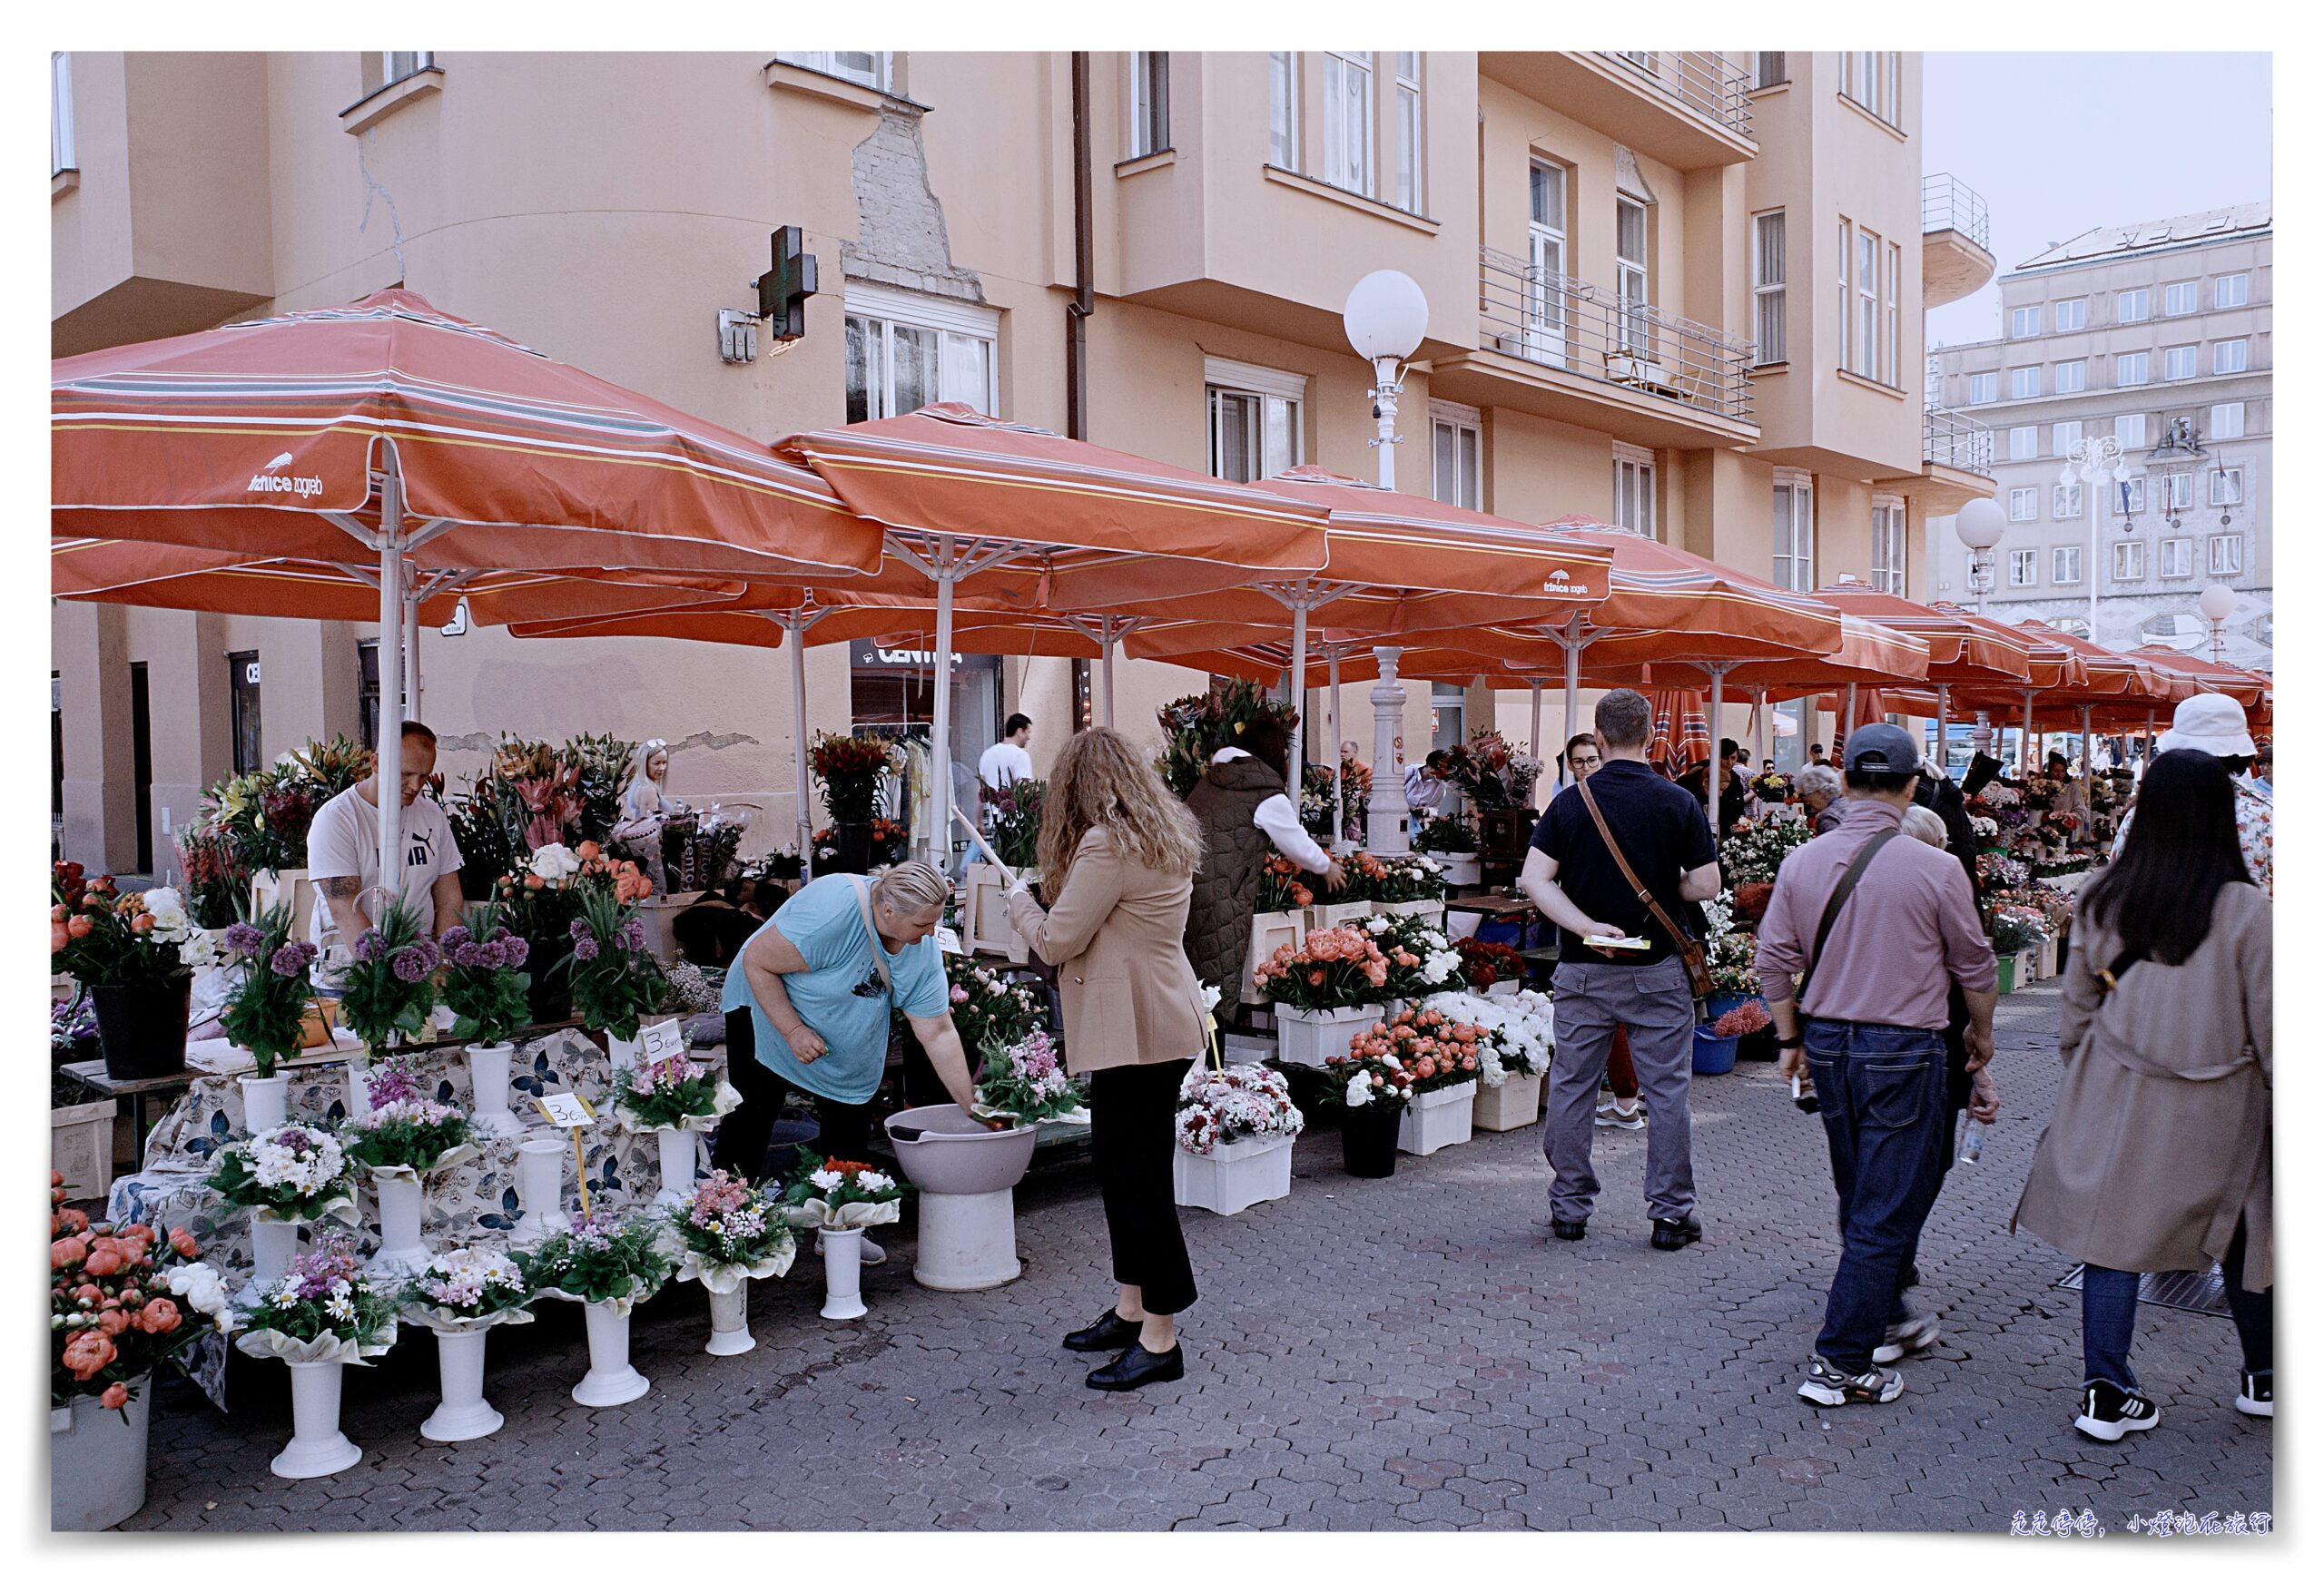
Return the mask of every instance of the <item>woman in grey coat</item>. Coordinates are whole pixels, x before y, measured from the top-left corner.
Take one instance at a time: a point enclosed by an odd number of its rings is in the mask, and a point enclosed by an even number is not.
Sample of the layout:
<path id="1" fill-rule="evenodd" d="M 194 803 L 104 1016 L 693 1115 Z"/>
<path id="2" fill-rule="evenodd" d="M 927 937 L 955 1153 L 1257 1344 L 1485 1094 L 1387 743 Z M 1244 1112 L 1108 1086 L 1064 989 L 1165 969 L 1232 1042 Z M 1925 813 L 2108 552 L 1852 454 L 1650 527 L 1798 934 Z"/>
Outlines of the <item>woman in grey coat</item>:
<path id="1" fill-rule="evenodd" d="M 2238 1409 L 2272 1418 L 2272 905 L 2250 879 L 2239 849 L 2232 784 L 2217 759 L 2179 750 L 2158 757 L 2142 786 L 2139 818 L 2122 854 L 2087 890 L 2076 912 L 2063 989 L 2063 1086 L 2014 1221 L 2083 1263 L 2084 1381 L 2077 1429 L 2106 1442 L 2159 1421 L 2129 1365 L 2140 1272 L 2203 1270 L 2219 1261 L 2244 1355 Z"/>

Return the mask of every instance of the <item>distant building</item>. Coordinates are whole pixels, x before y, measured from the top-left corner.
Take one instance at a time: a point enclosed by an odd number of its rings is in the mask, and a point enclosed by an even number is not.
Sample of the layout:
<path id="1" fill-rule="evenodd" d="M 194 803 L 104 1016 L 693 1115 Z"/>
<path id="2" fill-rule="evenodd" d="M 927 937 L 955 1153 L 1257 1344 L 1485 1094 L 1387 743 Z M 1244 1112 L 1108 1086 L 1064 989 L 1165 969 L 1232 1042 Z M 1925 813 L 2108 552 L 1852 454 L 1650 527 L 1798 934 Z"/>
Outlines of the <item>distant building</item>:
<path id="1" fill-rule="evenodd" d="M 2011 527 L 1997 551 L 1987 613 L 2010 623 L 2032 618 L 2085 633 L 2093 583 L 2099 594 L 2096 641 L 2119 649 L 2157 640 L 2209 654 L 2210 627 L 2195 608 L 2202 590 L 2216 583 L 2235 590 L 2240 602 L 2223 634 L 2228 662 L 2272 671 L 2272 205 L 2265 201 L 2138 224 L 2098 228 L 2037 255 L 2002 277 L 2004 337 L 1936 352 L 1941 403 L 1973 411 L 1994 428 L 1996 495 Z M 2092 491 L 2059 477 L 2076 439 L 2114 436 L 2131 477 Z M 1930 576 L 1937 595 L 1967 601 L 1966 554 L 1947 520 L 1931 523 Z"/>

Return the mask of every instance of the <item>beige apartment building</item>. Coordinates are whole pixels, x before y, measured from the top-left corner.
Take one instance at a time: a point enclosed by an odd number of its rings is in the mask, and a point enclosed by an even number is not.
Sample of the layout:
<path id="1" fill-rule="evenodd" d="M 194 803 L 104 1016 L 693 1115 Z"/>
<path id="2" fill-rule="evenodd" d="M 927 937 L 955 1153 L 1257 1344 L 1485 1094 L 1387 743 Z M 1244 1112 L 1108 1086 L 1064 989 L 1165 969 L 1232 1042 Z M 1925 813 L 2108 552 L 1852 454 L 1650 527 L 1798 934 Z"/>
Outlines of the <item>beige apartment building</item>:
<path id="1" fill-rule="evenodd" d="M 2011 622 L 2039 619 L 2121 650 L 2157 640 L 2208 655 L 2211 631 L 2196 606 L 2206 587 L 2224 585 L 2238 596 L 2220 635 L 2228 662 L 2272 672 L 2272 214 L 2267 201 L 2152 221 L 2099 227 L 2045 251 L 2001 278 L 2004 337 L 1939 350 L 1941 395 L 1990 424 L 1996 438 L 1996 497 L 2011 526 L 1995 553 L 1987 612 Z M 1962 598 L 1969 593 L 1967 553 L 1946 521 L 1928 540 L 1937 592 Z M 2118 461 L 2128 477 L 2064 477 L 2078 446 L 2084 458 Z"/>
<path id="2" fill-rule="evenodd" d="M 1237 479 L 1305 462 L 1373 477 L 1371 371 L 1346 346 L 1340 310 L 1364 273 L 1395 268 L 1424 288 L 1430 328 L 1403 385 L 1397 486 L 1529 521 L 1587 513 L 1802 589 L 1848 575 L 1924 597 L 1927 521 L 1992 488 L 1980 428 L 1923 407 L 1924 310 L 1975 290 L 1993 272 L 1974 193 L 1920 170 L 1921 64 L 1914 54 L 1656 52 L 1518 54 L 1318 50 L 1273 53 L 74 54 L 57 57 L 52 319 L 57 355 L 351 300 L 395 283 L 588 370 L 763 439 L 945 399 Z M 161 864 L 203 785 L 320 733 L 365 731 L 376 704 L 371 628 L 57 603 L 53 618 L 59 823 L 68 854 L 122 870 Z M 767 652 L 646 639 L 526 641 L 478 629 L 422 638 L 422 707 L 458 782 L 504 730 L 551 739 L 590 729 L 672 742 L 674 791 L 761 807 L 760 847 L 789 832 L 793 732 L 783 660 Z M 1087 669 L 1067 660 L 965 657 L 953 674 L 965 758 L 1016 708 L 1035 718 L 1037 763 L 1087 712 Z M 931 656 L 862 644 L 810 648 L 808 731 L 926 721 Z M 822 273 L 802 337 L 730 361 L 720 311 L 748 307 L 775 227 L 799 224 Z M 1524 737 L 1526 694 L 1413 684 L 1405 742 L 1492 723 Z M 1197 672 L 1134 662 L 1117 683 L 1120 723 L 1151 735 L 1156 703 L 1203 685 Z M 1368 686 L 1349 686 L 1342 736 L 1368 738 Z"/>

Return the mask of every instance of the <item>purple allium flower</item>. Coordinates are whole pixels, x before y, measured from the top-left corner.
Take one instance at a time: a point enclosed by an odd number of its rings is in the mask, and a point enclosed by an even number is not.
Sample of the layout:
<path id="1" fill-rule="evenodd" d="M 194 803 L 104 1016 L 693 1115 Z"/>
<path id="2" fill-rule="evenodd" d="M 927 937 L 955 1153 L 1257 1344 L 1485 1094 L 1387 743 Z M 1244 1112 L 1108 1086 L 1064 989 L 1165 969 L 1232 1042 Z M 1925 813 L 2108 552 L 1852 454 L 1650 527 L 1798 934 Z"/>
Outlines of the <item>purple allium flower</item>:
<path id="1" fill-rule="evenodd" d="M 460 947 L 469 944 L 474 938 L 469 930 L 463 925 L 455 925 L 444 932 L 438 942 L 444 949 L 454 954 L 454 960 L 459 960 L 457 954 Z"/>
<path id="2" fill-rule="evenodd" d="M 295 978 L 307 967 L 308 957 L 300 946 L 295 944 L 285 944 L 273 953 L 270 964 L 272 972 L 281 978 Z"/>
<path id="3" fill-rule="evenodd" d="M 497 939 L 477 944 L 473 949 L 478 954 L 480 965 L 489 969 L 497 970 L 508 966 L 507 945 L 504 939 Z"/>
<path id="4" fill-rule="evenodd" d="M 512 935 L 500 944 L 505 953 L 506 965 L 511 968 L 523 968 L 529 955 L 529 944 L 523 937 Z"/>
<path id="5" fill-rule="evenodd" d="M 441 953 L 435 940 L 427 935 L 418 937 L 409 949 L 419 952 L 427 969 L 432 971 L 441 961 Z"/>
<path id="6" fill-rule="evenodd" d="M 247 922 L 239 921 L 226 928 L 223 937 L 223 942 L 229 949 L 240 955 L 248 956 L 258 950 L 262 944 L 264 937 L 261 930 Z"/>
<path id="7" fill-rule="evenodd" d="M 585 933 L 576 940 L 573 949 L 573 954 L 576 959 L 587 961 L 596 959 L 599 953 L 599 947 L 596 939 Z"/>
<path id="8" fill-rule="evenodd" d="M 391 964 L 394 976 L 406 983 L 416 983 L 427 978 L 430 970 L 427 957 L 415 947 L 406 947 L 394 954 Z"/>
<path id="9" fill-rule="evenodd" d="M 365 930 L 359 938 L 353 949 L 353 954 L 358 960 L 368 963 L 379 960 L 385 953 L 385 945 L 377 929 Z"/>
<path id="10" fill-rule="evenodd" d="M 296 949 L 300 952 L 302 965 L 310 966 L 320 956 L 320 948 L 310 941 L 296 942 Z"/>
<path id="11" fill-rule="evenodd" d="M 568 931 L 570 938 L 577 941 L 592 935 L 588 923 L 584 919 L 576 919 L 570 923 Z"/>
<path id="12" fill-rule="evenodd" d="M 622 943 L 632 950 L 643 950 L 646 944 L 645 929 L 642 919 L 631 918 L 622 927 L 620 932 Z"/>
<path id="13" fill-rule="evenodd" d="M 456 966 L 466 968 L 473 968 L 487 966 L 486 948 L 469 939 L 448 946 L 449 958 Z"/>

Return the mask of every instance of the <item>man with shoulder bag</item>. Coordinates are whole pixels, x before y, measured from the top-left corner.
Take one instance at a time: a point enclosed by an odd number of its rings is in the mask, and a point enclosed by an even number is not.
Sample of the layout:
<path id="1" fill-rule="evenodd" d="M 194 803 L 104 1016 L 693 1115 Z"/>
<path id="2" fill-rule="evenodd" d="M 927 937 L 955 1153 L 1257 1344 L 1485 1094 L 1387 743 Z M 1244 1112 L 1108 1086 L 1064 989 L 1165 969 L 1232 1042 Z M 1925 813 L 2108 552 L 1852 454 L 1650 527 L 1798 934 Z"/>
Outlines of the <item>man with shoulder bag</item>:
<path id="1" fill-rule="evenodd" d="M 1758 932 L 1757 965 L 1779 1040 L 1781 1076 L 1811 1077 L 1827 1135 L 1838 1204 L 1842 1251 L 1810 1369 L 1797 1394 L 1824 1407 L 1894 1401 L 1905 1388 L 1902 1375 L 1880 1364 L 1935 1343 L 1935 1318 L 1910 1313 L 1903 1297 L 1905 1272 L 1942 1179 L 1953 1136 L 1946 1045 L 1950 993 L 1957 986 L 1967 1008 L 1965 1070 L 1974 1076 L 1991 1059 L 1998 968 L 1962 864 L 1938 847 L 1899 837 L 1921 773 L 1920 753 L 1904 730 L 1881 723 L 1851 732 L 1843 748 L 1847 813 L 1838 829 L 1787 856 Z"/>
<path id="2" fill-rule="evenodd" d="M 1542 1146 L 1551 1167 L 1551 1230 L 1561 1241 L 1582 1239 L 1600 1185 L 1593 1170 L 1594 1102 L 1616 1031 L 1626 1027 L 1649 1127 L 1645 1187 L 1655 1249 L 1679 1250 L 1702 1236 L 1695 1208 L 1689 1100 L 1698 1000 L 1710 988 L 1702 945 L 1678 920 L 1721 888 L 1717 854 L 1702 803 L 1645 762 L 1652 731 L 1651 709 L 1640 693 L 1622 688 L 1601 698 L 1593 715 L 1601 767 L 1558 794 L 1534 831 L 1519 884 L 1525 894 L 1560 930 L 1559 963 L 1553 978 L 1555 1035 Z"/>

